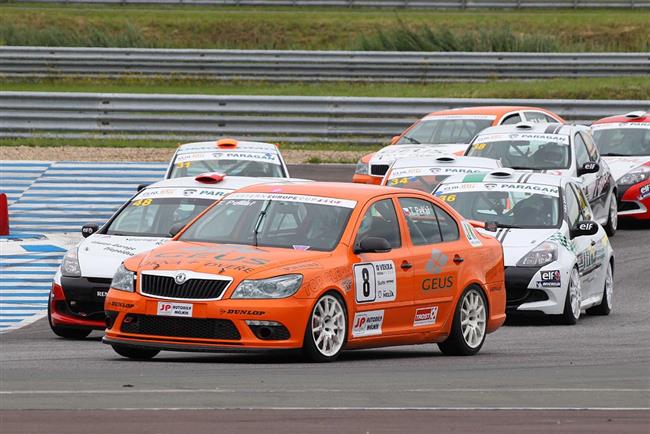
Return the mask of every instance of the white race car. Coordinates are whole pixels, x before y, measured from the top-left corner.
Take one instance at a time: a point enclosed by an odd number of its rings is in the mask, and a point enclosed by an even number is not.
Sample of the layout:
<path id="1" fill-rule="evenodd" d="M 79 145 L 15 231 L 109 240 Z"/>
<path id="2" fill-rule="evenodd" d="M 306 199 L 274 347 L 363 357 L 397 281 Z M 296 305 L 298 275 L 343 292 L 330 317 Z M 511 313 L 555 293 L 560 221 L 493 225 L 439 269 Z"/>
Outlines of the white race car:
<path id="1" fill-rule="evenodd" d="M 190 143 L 179 146 L 171 161 L 166 174 L 165 179 L 194 176 L 207 172 L 217 172 L 233 176 L 289 178 L 288 169 L 277 146 L 273 144 L 260 142 L 240 141 L 235 139 L 225 138 L 215 141 Z"/>
<path id="2" fill-rule="evenodd" d="M 612 307 L 614 255 L 605 231 L 593 218 L 592 211 L 580 187 L 569 177 L 515 171 L 511 169 L 499 169 L 494 172 L 452 176 L 441 182 L 433 195 L 446 202 L 468 219 L 486 222 L 486 228 L 503 244 L 506 285 L 506 308 L 509 313 L 541 312 L 564 324 L 575 324 L 584 310 L 591 314 L 608 315 Z"/>
<path id="3" fill-rule="evenodd" d="M 121 207 L 101 229 L 95 224 L 83 225 L 82 234 L 85 238 L 80 244 L 67 252 L 54 278 L 48 305 L 48 319 L 54 333 L 64 338 L 84 338 L 94 329 L 104 329 L 104 300 L 116 270 L 126 258 L 154 248 L 166 241 L 186 224 L 213 203 L 233 191 L 251 185 L 263 183 L 305 182 L 299 179 L 257 178 L 229 176 L 216 173 L 206 173 L 194 178 L 180 178 L 161 181 L 144 188 Z"/>
<path id="4" fill-rule="evenodd" d="M 472 141 L 465 155 L 469 156 L 491 158 L 499 160 L 503 166 L 519 170 L 527 170 L 579 178 L 581 188 L 585 194 L 593 211 L 594 220 L 604 226 L 609 236 L 613 236 L 617 228 L 617 187 L 608 165 L 600 156 L 588 127 L 576 125 L 521 123 L 514 125 L 509 125 L 489 128 L 483 131 Z"/>
<path id="5" fill-rule="evenodd" d="M 618 210 L 619 217 L 650 222 L 650 114 L 643 112 L 633 112 L 620 116 L 614 116 L 598 120 L 592 124 L 592 131 L 601 156 L 608 164 L 617 183 Z"/>
<path id="6" fill-rule="evenodd" d="M 451 155 L 444 155 L 436 157 L 408 158 L 400 158 L 394 162 L 382 181 L 382 185 L 401 188 L 411 188 L 429 193 L 433 192 L 441 181 L 452 175 L 474 173 L 490 171 L 502 167 L 498 160 L 476 157 L 459 157 Z"/>

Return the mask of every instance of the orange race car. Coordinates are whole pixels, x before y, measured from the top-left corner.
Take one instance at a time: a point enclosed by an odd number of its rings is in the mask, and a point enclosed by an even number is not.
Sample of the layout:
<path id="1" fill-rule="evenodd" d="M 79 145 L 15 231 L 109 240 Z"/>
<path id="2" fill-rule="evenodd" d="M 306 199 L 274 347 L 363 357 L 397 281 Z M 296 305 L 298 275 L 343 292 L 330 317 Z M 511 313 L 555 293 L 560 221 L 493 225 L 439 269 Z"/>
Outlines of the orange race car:
<path id="1" fill-rule="evenodd" d="M 487 334 L 496 330 L 505 321 L 505 301 L 503 251 L 495 238 L 483 235 L 445 203 L 419 191 L 376 186 L 333 183 L 300 183 L 292 185 L 260 185 L 241 189 L 205 211 L 169 242 L 153 250 L 127 259 L 116 273 L 105 301 L 107 329 L 103 342 L 111 345 L 119 355 L 136 359 L 153 358 L 160 350 L 209 352 L 301 348 L 313 361 L 331 361 L 339 357 L 340 350 L 436 342 L 444 354 L 471 355 L 479 351 Z"/>
<path id="2" fill-rule="evenodd" d="M 357 164 L 353 178 L 354 183 L 380 184 L 383 177 L 392 163 L 399 158 L 433 157 L 450 154 L 463 155 L 468 145 L 478 133 L 488 127 L 506 124 L 516 124 L 524 121 L 534 123 L 566 123 L 561 117 L 550 111 L 540 108 L 520 106 L 480 106 L 445 110 L 431 113 L 416 122 L 399 135 L 392 138 L 390 145 L 381 149 L 376 153 L 367 154 L 361 158 Z"/>

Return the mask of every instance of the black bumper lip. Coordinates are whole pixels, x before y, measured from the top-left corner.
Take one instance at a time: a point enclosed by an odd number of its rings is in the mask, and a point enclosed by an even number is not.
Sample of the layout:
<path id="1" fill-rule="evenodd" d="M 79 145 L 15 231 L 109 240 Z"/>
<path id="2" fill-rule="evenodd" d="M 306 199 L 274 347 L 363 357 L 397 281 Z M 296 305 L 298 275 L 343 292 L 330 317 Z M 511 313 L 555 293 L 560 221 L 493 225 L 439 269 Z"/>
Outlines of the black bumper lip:
<path id="1" fill-rule="evenodd" d="M 155 349 L 163 351 L 189 352 L 212 353 L 264 353 L 289 351 L 296 350 L 296 348 L 266 348 L 244 347 L 239 343 L 221 343 L 213 345 L 203 345 L 191 343 L 161 342 L 149 342 L 137 340 L 115 338 L 104 336 L 101 342 L 108 345 L 118 345 L 132 348 L 149 349 Z"/>
<path id="2" fill-rule="evenodd" d="M 65 305 L 65 309 L 61 306 L 56 308 L 61 311 L 61 313 L 82 319 L 95 320 L 103 321 L 104 315 L 104 306 L 105 296 L 98 296 L 98 292 L 107 292 L 110 287 L 110 279 L 86 277 L 71 277 L 61 276 L 61 286 L 65 299 L 58 302 Z"/>
<path id="3" fill-rule="evenodd" d="M 538 292 L 542 291 L 538 289 L 531 289 L 528 287 L 535 274 L 539 271 L 541 267 L 529 267 L 507 266 L 505 270 L 506 302 L 506 311 L 515 311 L 521 305 L 525 303 L 538 300 L 531 300 Z"/>

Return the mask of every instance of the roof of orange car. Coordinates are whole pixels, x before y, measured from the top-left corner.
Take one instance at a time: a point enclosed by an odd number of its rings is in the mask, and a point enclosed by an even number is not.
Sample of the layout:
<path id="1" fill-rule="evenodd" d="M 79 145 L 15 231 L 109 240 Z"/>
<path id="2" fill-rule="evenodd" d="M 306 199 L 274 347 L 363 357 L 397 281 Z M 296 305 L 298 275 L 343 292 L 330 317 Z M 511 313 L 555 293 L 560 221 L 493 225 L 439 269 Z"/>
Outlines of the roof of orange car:
<path id="1" fill-rule="evenodd" d="M 469 107 L 445 110 L 433 112 L 428 115 L 489 115 L 500 116 L 514 111 L 529 110 L 540 110 L 548 113 L 548 110 L 536 107 L 520 106 L 480 106 L 476 107 Z"/>
<path id="2" fill-rule="evenodd" d="M 307 182 L 282 185 L 274 184 L 262 184 L 246 187 L 236 191 L 239 193 L 250 192 L 263 193 L 273 193 L 292 194 L 327 197 L 363 201 L 378 196 L 393 193 L 401 193 L 410 192 L 422 194 L 420 191 L 400 188 L 381 186 L 369 184 L 361 184 L 338 182 Z"/>

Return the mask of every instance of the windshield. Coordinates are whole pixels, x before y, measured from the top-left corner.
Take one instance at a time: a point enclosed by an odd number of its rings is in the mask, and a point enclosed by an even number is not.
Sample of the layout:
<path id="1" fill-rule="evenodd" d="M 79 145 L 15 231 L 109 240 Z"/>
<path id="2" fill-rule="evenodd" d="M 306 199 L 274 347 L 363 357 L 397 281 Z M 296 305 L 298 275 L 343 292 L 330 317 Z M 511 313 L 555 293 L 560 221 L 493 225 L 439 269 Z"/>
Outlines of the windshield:
<path id="1" fill-rule="evenodd" d="M 191 176 L 194 177 L 200 174 L 208 172 L 219 172 L 227 175 L 236 176 L 259 177 L 285 177 L 279 158 L 276 153 L 250 152 L 220 151 L 222 152 L 206 152 L 182 154 L 176 156 L 171 173 L 170 178 L 174 178 Z"/>
<path id="2" fill-rule="evenodd" d="M 331 251 L 337 246 L 356 202 L 347 200 L 314 196 L 293 195 L 266 193 L 238 193 L 230 196 L 211 209 L 183 233 L 180 240 L 186 241 L 207 242 L 223 244 L 238 244 L 306 250 Z"/>
<path id="3" fill-rule="evenodd" d="M 421 143 L 430 144 L 468 144 L 478 133 L 492 124 L 494 118 L 490 117 L 484 118 L 459 118 L 453 119 L 441 117 L 441 118 L 424 119 L 418 123 L 404 135 L 400 139 L 396 144 L 417 144 Z"/>
<path id="4" fill-rule="evenodd" d="M 154 237 L 169 237 L 169 232 L 172 226 L 179 223 L 187 223 L 214 202 L 214 199 L 203 199 L 178 197 L 156 198 L 136 198 L 124 207 L 113 220 L 107 230 L 107 235 L 120 235 Z"/>
<path id="5" fill-rule="evenodd" d="M 465 218 L 481 221 L 494 221 L 503 226 L 518 228 L 552 228 L 559 227 L 561 222 L 561 209 L 559 187 L 533 184 L 503 183 L 455 183 L 444 184 L 435 192 L 435 196 L 449 204 Z"/>
<path id="6" fill-rule="evenodd" d="M 593 133 L 595 142 L 602 156 L 650 156 L 650 126 L 644 127 L 631 127 L 607 128 L 600 128 L 594 127 Z"/>
<path id="7" fill-rule="evenodd" d="M 495 159 L 500 161 L 503 167 L 534 170 L 567 169 L 570 165 L 570 149 L 568 136 L 541 134 L 494 134 L 478 136 L 465 155 Z"/>

